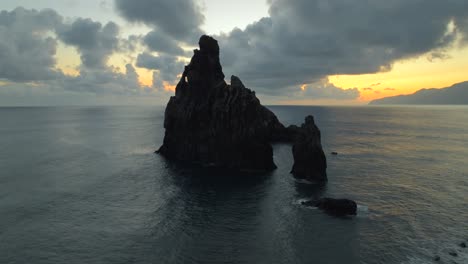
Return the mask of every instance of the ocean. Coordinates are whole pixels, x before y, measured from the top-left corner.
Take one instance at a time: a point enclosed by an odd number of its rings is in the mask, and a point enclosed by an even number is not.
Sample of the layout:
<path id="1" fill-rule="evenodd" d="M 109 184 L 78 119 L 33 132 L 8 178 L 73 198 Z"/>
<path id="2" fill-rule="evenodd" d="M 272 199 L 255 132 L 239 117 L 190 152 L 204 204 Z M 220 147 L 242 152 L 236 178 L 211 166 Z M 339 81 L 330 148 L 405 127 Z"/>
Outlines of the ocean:
<path id="1" fill-rule="evenodd" d="M 270 106 L 284 124 L 301 124 L 307 114 L 312 114 L 322 133 L 322 143 L 327 157 L 329 182 L 324 186 L 295 181 L 290 172 L 293 161 L 290 144 L 274 144 L 274 158 L 279 169 L 265 175 L 240 175 L 227 171 L 202 169 L 168 161 L 153 152 L 163 143 L 164 107 L 74 107 L 0 108 L 0 263 L 239 263 L 432 263 L 437 255 L 441 258 L 440 263 L 468 263 L 468 249 L 458 245 L 468 238 L 468 107 L 434 106 L 404 107 L 332 107 Z M 353 199 L 359 204 L 357 217 L 338 218 L 330 216 L 319 210 L 302 206 L 299 202 L 324 196 Z"/>

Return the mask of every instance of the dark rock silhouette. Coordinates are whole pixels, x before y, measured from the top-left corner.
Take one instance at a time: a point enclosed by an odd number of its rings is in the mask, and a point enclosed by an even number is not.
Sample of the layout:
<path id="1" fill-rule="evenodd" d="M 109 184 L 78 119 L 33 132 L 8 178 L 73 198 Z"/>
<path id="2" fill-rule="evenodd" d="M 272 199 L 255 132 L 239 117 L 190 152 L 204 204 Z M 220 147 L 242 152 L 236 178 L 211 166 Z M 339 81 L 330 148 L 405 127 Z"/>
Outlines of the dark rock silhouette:
<path id="1" fill-rule="evenodd" d="M 316 201 L 308 201 L 302 202 L 303 205 L 316 207 L 320 209 L 329 214 L 338 216 L 355 215 L 357 214 L 357 205 L 354 201 L 347 199 L 322 198 Z"/>
<path id="2" fill-rule="evenodd" d="M 316 125 L 312 116 L 307 116 L 305 119 L 305 123 L 299 128 L 290 126 L 288 130 L 292 130 L 295 135 L 294 137 L 293 150 L 294 164 L 291 172 L 295 177 L 312 181 L 327 181 L 326 171 L 327 165 L 325 155 L 322 148 L 320 131 Z"/>
<path id="3" fill-rule="evenodd" d="M 292 171 L 300 177 L 309 178 L 315 177 L 321 180 L 326 179 L 325 169 L 326 165 L 325 159 L 321 157 L 320 133 L 314 123 L 312 117 L 308 117 L 305 124 L 301 127 L 293 127 L 285 128 L 270 110 L 261 105 L 254 92 L 244 86 L 238 77 L 232 75 L 230 86 L 225 81 L 219 58 L 219 47 L 217 42 L 214 38 L 207 36 L 201 36 L 199 43 L 200 49 L 195 51 L 190 63 L 185 69 L 177 86 L 175 96 L 171 97 L 166 108 L 164 126 L 166 130 L 163 144 L 157 152 L 170 159 L 212 166 L 223 167 L 244 171 L 264 172 L 277 168 L 273 160 L 273 153 L 271 142 L 280 141 L 295 142 L 295 149 L 299 149 L 294 156 L 298 161 L 298 169 Z M 307 148 L 302 148 L 299 144 L 306 144 Z"/>

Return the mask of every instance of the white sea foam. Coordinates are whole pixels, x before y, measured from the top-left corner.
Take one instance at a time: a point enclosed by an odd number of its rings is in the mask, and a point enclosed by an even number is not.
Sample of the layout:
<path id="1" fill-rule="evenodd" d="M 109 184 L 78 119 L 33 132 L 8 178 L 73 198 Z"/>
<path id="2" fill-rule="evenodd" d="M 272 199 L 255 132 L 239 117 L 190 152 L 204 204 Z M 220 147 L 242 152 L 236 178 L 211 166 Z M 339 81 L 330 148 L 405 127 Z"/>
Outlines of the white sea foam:
<path id="1" fill-rule="evenodd" d="M 303 199 L 294 200 L 293 203 L 295 205 L 302 205 L 303 202 L 307 202 L 311 200 L 309 199 L 301 198 Z"/>
<path id="2" fill-rule="evenodd" d="M 358 203 L 357 208 L 357 216 L 360 217 L 367 217 L 369 213 L 369 211 L 368 206 L 364 205 L 359 205 Z"/>
<path id="3" fill-rule="evenodd" d="M 307 202 L 312 200 L 308 199 L 303 198 L 303 199 L 294 200 L 293 203 L 295 205 L 302 205 L 303 202 Z M 304 208 L 314 210 L 318 209 L 317 207 L 309 206 L 303 206 Z"/>
<path id="4" fill-rule="evenodd" d="M 308 184 L 317 184 L 314 182 L 303 179 L 294 179 L 297 183 Z"/>
<path id="5" fill-rule="evenodd" d="M 308 199 L 302 198 L 304 199 L 299 199 L 294 201 L 293 204 L 300 205 L 304 202 L 307 202 L 311 200 L 309 199 Z"/>

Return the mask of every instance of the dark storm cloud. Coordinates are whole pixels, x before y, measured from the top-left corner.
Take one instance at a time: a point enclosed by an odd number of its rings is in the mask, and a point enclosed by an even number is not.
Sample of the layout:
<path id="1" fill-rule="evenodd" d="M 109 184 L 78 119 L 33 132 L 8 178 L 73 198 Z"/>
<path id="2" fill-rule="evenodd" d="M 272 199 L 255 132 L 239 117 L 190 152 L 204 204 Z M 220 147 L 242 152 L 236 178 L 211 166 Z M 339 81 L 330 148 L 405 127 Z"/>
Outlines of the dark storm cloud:
<path id="1" fill-rule="evenodd" d="M 302 84 L 313 83 L 328 75 L 373 73 L 390 69 L 393 62 L 400 59 L 418 56 L 431 51 L 441 51 L 453 44 L 457 36 L 467 37 L 468 8 L 465 0 L 442 1 L 438 0 L 417 1 L 399 0 L 391 1 L 383 0 L 367 1 L 345 0 L 330 1 L 322 0 L 270 0 L 269 17 L 254 23 L 243 30 L 236 29 L 228 34 L 218 36 L 221 48 L 221 59 L 227 74 L 237 74 L 247 85 L 264 93 L 281 94 L 285 91 L 284 87 L 297 87 Z M 455 28 L 451 31 L 450 24 Z"/>
<path id="2" fill-rule="evenodd" d="M 205 18 L 199 5 L 194 0 L 115 0 L 115 4 L 118 11 L 123 17 L 132 22 L 140 22 L 159 29 L 170 37 L 180 41 L 192 42 L 198 39 L 202 32 L 200 27 L 204 22 Z"/>
<path id="3" fill-rule="evenodd" d="M 27 10 L 23 8 L 18 8 L 12 11 L 0 11 L 0 79 L 21 82 L 26 81 L 47 80 L 56 78 L 59 72 L 54 69 L 56 63 L 55 56 L 57 45 L 57 40 L 51 36 L 46 35 L 51 30 L 61 23 L 62 19 L 54 10 L 44 10 L 40 11 L 32 10 Z"/>
<path id="4" fill-rule="evenodd" d="M 118 36 L 119 32 L 119 28 L 115 23 L 110 22 L 103 26 L 101 23 L 86 19 L 79 18 L 70 25 L 63 25 L 57 32 L 59 37 L 64 43 L 75 46 L 80 53 L 83 66 L 89 68 L 105 68 L 108 58 L 119 48 L 119 41 Z"/>

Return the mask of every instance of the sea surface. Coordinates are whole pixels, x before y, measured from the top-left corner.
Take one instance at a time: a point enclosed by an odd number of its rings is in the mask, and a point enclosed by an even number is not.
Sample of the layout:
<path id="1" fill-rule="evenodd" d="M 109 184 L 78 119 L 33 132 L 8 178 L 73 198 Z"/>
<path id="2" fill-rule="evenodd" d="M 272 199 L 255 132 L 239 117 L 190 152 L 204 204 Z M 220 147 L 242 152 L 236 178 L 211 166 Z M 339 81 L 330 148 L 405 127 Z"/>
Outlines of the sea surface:
<path id="1" fill-rule="evenodd" d="M 308 114 L 313 114 L 322 134 L 322 141 L 328 162 L 328 183 L 323 186 L 295 181 L 289 172 L 293 162 L 290 144 L 274 144 L 274 158 L 279 169 L 265 175 L 237 175 L 231 172 L 207 170 L 170 162 L 153 152 L 162 144 L 164 107 L 86 107 L 0 108 L 0 263 L 77 263 L 390 263 L 435 263 L 434 257 L 439 256 L 442 263 L 468 263 L 468 249 L 458 246 L 468 239 L 468 107 L 429 106 L 411 107 L 322 107 L 270 106 L 284 124 L 300 124 Z M 360 206 L 357 217 L 335 218 L 315 209 L 302 206 L 301 201 L 325 196 L 355 199 Z M 333 151 L 339 152 L 337 156 L 329 155 Z"/>

